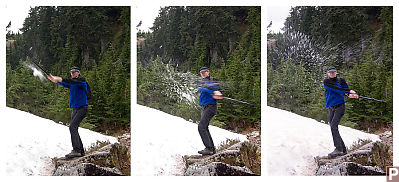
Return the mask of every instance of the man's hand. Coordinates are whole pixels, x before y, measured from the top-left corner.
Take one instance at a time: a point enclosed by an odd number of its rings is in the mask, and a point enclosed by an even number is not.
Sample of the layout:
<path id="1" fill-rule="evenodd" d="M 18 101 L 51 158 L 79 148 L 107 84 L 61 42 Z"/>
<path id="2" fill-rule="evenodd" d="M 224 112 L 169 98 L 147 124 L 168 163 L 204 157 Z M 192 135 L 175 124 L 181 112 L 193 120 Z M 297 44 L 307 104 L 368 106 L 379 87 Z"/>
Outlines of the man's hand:
<path id="1" fill-rule="evenodd" d="M 47 78 L 51 81 L 55 83 L 54 77 L 50 74 L 46 76 L 48 77 Z"/>
<path id="2" fill-rule="evenodd" d="M 57 76 L 54 76 L 50 74 L 46 76 L 48 77 L 48 79 L 53 82 L 55 83 L 60 82 L 62 82 L 62 78 Z"/>
<path id="3" fill-rule="evenodd" d="M 358 99 L 359 97 L 357 93 L 356 95 L 356 92 L 354 90 L 350 90 L 350 92 L 348 96 L 350 98 L 354 98 Z"/>
<path id="4" fill-rule="evenodd" d="M 350 98 L 354 98 L 358 99 L 359 97 L 359 95 L 355 94 L 349 94 L 348 98 L 349 97 Z"/>
<path id="5" fill-rule="evenodd" d="M 223 99 L 222 93 L 219 91 L 214 91 L 213 94 L 213 98 L 216 99 Z"/>

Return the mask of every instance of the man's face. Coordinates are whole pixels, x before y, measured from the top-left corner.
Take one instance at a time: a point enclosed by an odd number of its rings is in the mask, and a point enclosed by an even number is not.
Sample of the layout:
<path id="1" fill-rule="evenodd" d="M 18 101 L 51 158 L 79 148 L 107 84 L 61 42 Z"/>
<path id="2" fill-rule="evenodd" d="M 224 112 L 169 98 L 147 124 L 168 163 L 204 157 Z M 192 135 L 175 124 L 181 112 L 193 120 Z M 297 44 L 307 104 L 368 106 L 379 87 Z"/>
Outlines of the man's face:
<path id="1" fill-rule="evenodd" d="M 205 71 L 200 73 L 202 78 L 204 78 L 208 77 L 210 72 L 209 71 Z"/>
<path id="2" fill-rule="evenodd" d="M 335 78 L 337 74 L 337 72 L 333 71 L 335 72 L 328 72 L 329 79 L 330 78 Z"/>
<path id="3" fill-rule="evenodd" d="M 73 78 L 77 78 L 79 76 L 80 72 L 78 71 L 71 71 L 73 72 L 69 72 L 71 73 L 71 77 Z"/>

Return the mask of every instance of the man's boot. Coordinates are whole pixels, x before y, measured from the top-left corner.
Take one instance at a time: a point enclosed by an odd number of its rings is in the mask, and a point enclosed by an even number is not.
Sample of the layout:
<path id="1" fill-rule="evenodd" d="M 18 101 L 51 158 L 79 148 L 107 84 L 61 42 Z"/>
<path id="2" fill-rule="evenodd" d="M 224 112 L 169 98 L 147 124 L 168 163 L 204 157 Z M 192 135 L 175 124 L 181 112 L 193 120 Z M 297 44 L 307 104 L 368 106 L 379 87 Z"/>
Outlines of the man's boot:
<path id="1" fill-rule="evenodd" d="M 206 148 L 204 150 L 198 151 L 199 154 L 206 155 L 212 155 L 216 153 L 215 150 L 216 149 L 212 149 Z"/>
<path id="2" fill-rule="evenodd" d="M 333 158 L 344 155 L 346 154 L 344 152 L 339 150 L 336 148 L 333 152 L 329 153 L 328 156 L 329 158 Z"/>
<path id="3" fill-rule="evenodd" d="M 84 156 L 79 152 L 77 152 L 73 150 L 72 149 L 71 153 L 70 153 L 64 156 L 67 158 L 71 158 L 80 157 Z"/>

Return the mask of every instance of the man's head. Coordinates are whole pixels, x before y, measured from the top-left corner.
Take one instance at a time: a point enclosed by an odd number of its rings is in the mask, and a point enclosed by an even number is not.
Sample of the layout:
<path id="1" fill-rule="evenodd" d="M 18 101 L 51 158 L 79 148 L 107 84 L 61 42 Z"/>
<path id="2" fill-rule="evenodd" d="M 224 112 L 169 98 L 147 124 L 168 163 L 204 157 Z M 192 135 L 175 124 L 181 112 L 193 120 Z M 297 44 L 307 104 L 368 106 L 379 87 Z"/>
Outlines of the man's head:
<path id="1" fill-rule="evenodd" d="M 330 66 L 328 69 L 327 73 L 330 79 L 331 78 L 335 78 L 337 74 L 337 71 L 335 67 L 334 66 Z"/>
<path id="2" fill-rule="evenodd" d="M 72 78 L 76 78 L 79 77 L 80 73 L 80 71 L 79 67 L 72 67 L 70 71 L 71 75 Z"/>
<path id="3" fill-rule="evenodd" d="M 200 68 L 200 73 L 202 78 L 205 78 L 209 76 L 210 74 L 210 72 L 208 68 L 207 67 L 204 67 Z"/>

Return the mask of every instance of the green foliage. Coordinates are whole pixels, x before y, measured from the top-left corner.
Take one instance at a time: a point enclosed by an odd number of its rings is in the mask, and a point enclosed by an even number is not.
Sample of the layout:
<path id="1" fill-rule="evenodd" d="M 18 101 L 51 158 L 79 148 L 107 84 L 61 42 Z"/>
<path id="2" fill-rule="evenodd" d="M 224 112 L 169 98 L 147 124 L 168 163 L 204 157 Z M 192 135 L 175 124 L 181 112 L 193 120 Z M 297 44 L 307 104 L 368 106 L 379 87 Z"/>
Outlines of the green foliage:
<path id="1" fill-rule="evenodd" d="M 321 104 L 320 96 L 322 92 L 322 88 L 319 88 L 318 85 L 315 85 L 313 80 L 314 78 L 313 74 L 306 71 L 302 65 L 296 65 L 290 62 L 292 60 L 283 60 L 281 65 L 274 70 L 269 63 L 268 78 L 268 105 L 286 110 L 306 116 L 311 115 L 315 117 L 323 117 L 322 110 L 319 108 L 323 108 Z"/>
<path id="2" fill-rule="evenodd" d="M 80 125 L 80 127 L 85 128 L 91 130 L 95 130 L 96 129 L 96 125 L 92 124 L 88 122 L 87 118 L 84 118 Z"/>
<path id="3" fill-rule="evenodd" d="M 220 121 L 213 118 L 210 122 L 210 126 L 211 125 L 221 128 L 226 128 L 226 123 Z"/>
<path id="4" fill-rule="evenodd" d="M 310 36 L 316 41 L 331 44 L 337 44 L 341 43 L 350 44 L 355 43 L 366 35 L 371 32 L 373 27 L 369 26 L 369 22 L 374 20 L 373 19 L 380 10 L 380 7 L 335 7 L 331 6 L 329 7 L 299 6 L 291 8 L 290 14 L 285 23 L 285 30 L 290 31 L 298 31 Z"/>
<path id="5" fill-rule="evenodd" d="M 7 50 L 7 106 L 30 112 L 37 115 L 65 124 L 69 123 L 71 111 L 68 107 L 68 90 L 56 84 L 46 81 L 41 81 L 32 75 L 32 71 L 26 67 L 29 59 L 33 59 L 52 74 L 66 78 L 70 77 L 69 68 L 73 66 L 81 66 L 81 75 L 85 77 L 91 88 L 93 97 L 89 102 L 89 113 L 80 126 L 109 134 L 114 133 L 121 129 L 130 128 L 130 7 L 35 7 L 30 10 L 29 16 L 25 20 L 22 30 L 23 34 L 13 34 L 8 36 L 11 40 L 15 40 L 12 47 Z"/>
<path id="6" fill-rule="evenodd" d="M 384 100 L 386 100 L 387 104 L 380 103 L 361 100 L 349 100 L 353 107 L 348 111 L 349 120 L 354 122 L 363 123 L 359 125 L 360 129 L 369 130 L 373 131 L 378 129 L 380 124 L 383 123 L 387 124 L 392 123 L 393 119 L 391 114 L 393 107 L 392 98 L 388 97 L 388 87 L 391 87 L 392 82 L 388 82 L 393 74 L 392 71 L 388 72 L 385 71 L 385 65 L 381 63 L 376 63 L 374 58 L 375 54 L 364 54 L 363 62 L 355 66 L 351 71 L 351 76 L 347 79 L 351 79 L 351 87 L 359 93 L 362 94 L 366 94 L 366 96 Z M 393 94 L 391 92 L 389 95 Z"/>

